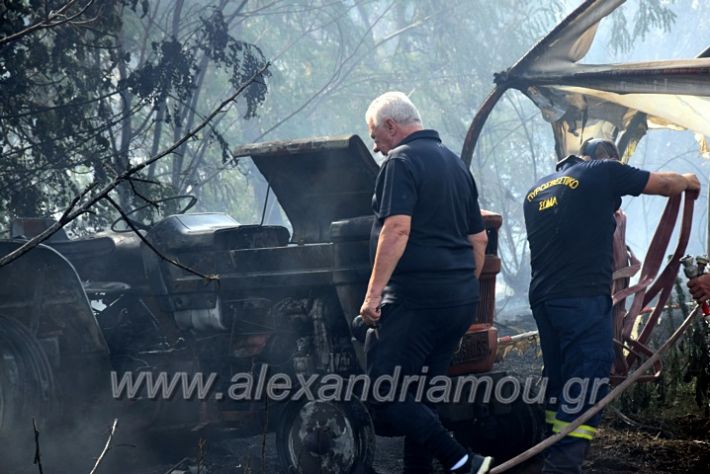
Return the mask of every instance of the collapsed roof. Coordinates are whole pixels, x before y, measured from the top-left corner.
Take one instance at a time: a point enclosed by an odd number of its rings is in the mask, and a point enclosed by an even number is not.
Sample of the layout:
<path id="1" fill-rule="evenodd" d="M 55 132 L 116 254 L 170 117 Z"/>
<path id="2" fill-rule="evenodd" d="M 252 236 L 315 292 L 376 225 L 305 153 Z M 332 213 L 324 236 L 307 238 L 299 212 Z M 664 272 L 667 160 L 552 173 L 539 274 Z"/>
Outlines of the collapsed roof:
<path id="1" fill-rule="evenodd" d="M 591 47 L 601 20 L 626 1 L 624 0 L 587 0 L 560 23 L 513 66 L 504 72 L 495 75 L 496 87 L 479 110 L 468 132 L 461 157 L 469 164 L 481 129 L 493 106 L 506 90 L 513 88 L 519 90 L 534 102 L 546 120 L 552 124 L 558 158 L 578 152 L 585 139 L 592 137 L 605 137 L 615 140 L 626 161 L 649 128 L 687 129 L 696 133 L 702 153 L 710 154 L 707 138 L 710 134 L 710 47 L 696 58 L 619 64 L 596 65 L 580 63 Z"/>

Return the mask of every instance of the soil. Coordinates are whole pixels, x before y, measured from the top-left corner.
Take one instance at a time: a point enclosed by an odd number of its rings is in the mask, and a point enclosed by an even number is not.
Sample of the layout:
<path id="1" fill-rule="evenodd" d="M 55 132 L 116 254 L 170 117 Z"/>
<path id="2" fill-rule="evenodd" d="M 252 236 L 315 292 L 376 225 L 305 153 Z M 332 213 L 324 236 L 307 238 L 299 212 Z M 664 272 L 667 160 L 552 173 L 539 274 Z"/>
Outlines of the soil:
<path id="1" fill-rule="evenodd" d="M 597 436 L 594 440 L 584 466 L 584 472 L 590 474 L 619 474 L 642 473 L 674 474 L 689 473 L 710 474 L 710 418 L 701 416 L 697 407 L 689 403 L 685 411 L 693 411 L 697 414 L 676 414 L 683 409 L 677 408 L 663 412 L 656 416 L 626 416 L 615 408 L 606 411 Z M 200 470 L 204 474 L 274 473 L 279 472 L 275 452 L 273 435 L 235 440 L 228 445 L 206 446 L 204 459 L 207 470 Z M 402 438 L 392 438 L 378 437 L 376 456 L 373 471 L 379 474 L 394 474 L 402 471 L 401 455 L 403 444 Z M 189 458 L 172 472 L 169 464 L 152 465 L 117 471 L 116 474 L 127 472 L 138 474 L 196 473 L 196 447 L 175 457 L 177 462 L 182 456 Z M 520 474 L 532 474 L 541 472 L 542 460 L 534 460 L 508 472 Z M 436 474 L 444 474 L 445 470 L 436 465 Z M 266 463 L 261 466 L 262 452 Z M 115 454 L 122 450 L 127 448 L 117 448 Z"/>
<path id="2" fill-rule="evenodd" d="M 671 474 L 691 473 L 706 474 L 710 472 L 710 420 L 690 415 L 671 420 L 664 420 L 662 426 L 631 427 L 615 416 L 608 415 L 592 445 L 583 472 L 590 474 L 617 474 L 646 473 Z M 206 446 L 202 474 L 250 474 L 279 472 L 275 455 L 273 434 L 266 437 L 266 464 L 261 467 L 262 437 L 255 437 L 235 441 L 228 451 L 239 454 L 227 454 L 224 446 Z M 401 472 L 402 438 L 378 438 L 374 474 L 392 474 Z M 177 454 L 175 464 L 162 463 L 145 466 L 136 465 L 114 472 L 141 474 L 184 474 L 197 472 L 195 452 L 186 454 L 186 460 L 180 463 Z M 508 472 L 520 474 L 540 473 L 541 462 L 536 460 Z M 124 447 L 115 449 L 113 454 L 117 455 L 122 451 L 124 455 L 131 451 Z M 104 462 L 106 467 L 113 463 L 109 455 Z M 446 472 L 437 465 L 435 473 L 440 474 Z"/>
<path id="3" fill-rule="evenodd" d="M 612 415 L 607 417 L 597 437 L 592 444 L 592 448 L 585 466 L 585 472 L 598 474 L 607 473 L 619 474 L 634 473 L 666 473 L 670 474 L 691 473 L 710 473 L 710 419 L 704 419 L 695 415 L 688 415 L 670 419 L 643 420 L 643 426 L 632 427 L 620 420 L 618 416 Z"/>
<path id="4" fill-rule="evenodd" d="M 661 474 L 710 473 L 710 419 L 695 414 L 683 415 L 662 415 L 658 417 L 628 417 L 613 410 L 607 410 L 584 466 L 584 473 L 601 474 L 656 473 Z M 155 454 L 131 439 L 122 437 L 120 427 L 98 471 L 105 474 L 230 474 L 278 473 L 274 434 L 204 445 L 201 456 L 197 445 L 173 445 L 169 455 L 157 460 Z M 373 473 L 390 474 L 401 472 L 402 438 L 390 438 L 378 437 Z M 86 454 L 87 468 L 79 471 L 72 469 L 71 473 L 88 472 L 106 439 L 102 436 L 91 450 L 92 455 Z M 535 460 L 508 472 L 520 474 L 540 473 L 542 461 Z M 62 469 L 45 457 L 44 464 L 45 472 L 63 473 Z M 17 473 L 37 473 L 37 467 L 28 462 L 27 469 Z M 439 465 L 434 472 L 441 474 L 445 472 Z M 202 459 L 202 467 L 197 470 L 197 459 Z"/>

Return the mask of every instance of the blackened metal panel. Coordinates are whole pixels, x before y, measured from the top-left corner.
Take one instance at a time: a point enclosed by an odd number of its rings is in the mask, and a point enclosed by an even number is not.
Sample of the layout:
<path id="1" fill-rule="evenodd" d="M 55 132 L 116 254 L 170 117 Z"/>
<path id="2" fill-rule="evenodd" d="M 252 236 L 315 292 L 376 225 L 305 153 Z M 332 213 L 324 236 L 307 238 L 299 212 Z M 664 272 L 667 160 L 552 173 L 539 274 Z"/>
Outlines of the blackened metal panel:
<path id="1" fill-rule="evenodd" d="M 342 137 L 326 137 L 303 140 L 273 142 L 251 145 L 235 150 L 235 156 L 251 156 L 258 169 L 266 178 L 293 226 L 293 241 L 305 243 L 326 242 L 330 240 L 330 223 L 337 220 L 371 214 L 371 200 L 375 181 L 379 168 L 363 141 L 357 135 Z"/>

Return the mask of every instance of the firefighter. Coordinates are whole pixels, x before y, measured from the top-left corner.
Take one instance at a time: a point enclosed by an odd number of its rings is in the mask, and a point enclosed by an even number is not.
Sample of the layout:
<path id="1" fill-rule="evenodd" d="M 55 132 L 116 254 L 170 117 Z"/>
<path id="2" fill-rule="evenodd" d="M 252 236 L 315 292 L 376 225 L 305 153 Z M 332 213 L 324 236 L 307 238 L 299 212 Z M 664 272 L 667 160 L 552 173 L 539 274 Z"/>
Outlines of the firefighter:
<path id="1" fill-rule="evenodd" d="M 532 276 L 529 293 L 530 304 L 539 330 L 547 388 L 546 420 L 555 432 L 559 432 L 606 394 L 614 354 L 612 338 L 612 237 L 616 226 L 614 214 L 620 205 L 622 196 L 645 194 L 672 196 L 687 190 L 698 192 L 700 185 L 695 175 L 645 171 L 620 163 L 614 143 L 606 140 L 592 140 L 585 143 L 581 156 L 571 155 L 558 162 L 556 172 L 539 180 L 527 193 L 524 203 L 524 213 L 531 258 Z M 544 462 L 543 473 L 579 473 L 600 418 L 598 414 L 550 448 Z"/>
<path id="2" fill-rule="evenodd" d="M 371 240 L 373 267 L 364 301 L 360 313 L 366 324 L 377 327 L 378 340 L 367 348 L 367 369 L 374 386 L 378 378 L 395 374 L 433 377 L 445 375 L 458 342 L 474 319 L 479 298 L 478 278 L 482 269 L 487 240 L 478 203 L 478 193 L 473 177 L 460 158 L 443 145 L 436 131 L 424 129 L 419 113 L 407 96 L 400 92 L 388 92 L 375 99 L 367 109 L 366 120 L 375 150 L 386 156 L 376 181 L 373 208 L 376 217 Z M 493 459 L 467 452 L 442 425 L 434 408 L 417 400 L 411 391 L 405 391 L 403 398 L 398 391 L 396 401 L 375 399 L 371 407 L 378 426 L 387 425 L 391 433 L 405 436 L 404 473 L 429 473 L 432 469 L 432 456 L 437 458 L 448 471 L 486 473 Z"/>

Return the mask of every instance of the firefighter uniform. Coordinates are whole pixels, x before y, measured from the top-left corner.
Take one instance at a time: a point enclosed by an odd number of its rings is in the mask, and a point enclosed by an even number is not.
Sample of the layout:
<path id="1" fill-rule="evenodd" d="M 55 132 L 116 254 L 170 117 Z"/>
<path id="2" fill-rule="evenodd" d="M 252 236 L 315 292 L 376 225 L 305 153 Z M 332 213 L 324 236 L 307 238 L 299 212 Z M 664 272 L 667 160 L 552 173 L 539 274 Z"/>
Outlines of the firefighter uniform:
<path id="1" fill-rule="evenodd" d="M 526 195 L 524 211 L 531 257 L 532 277 L 529 294 L 531 307 L 539 330 L 547 388 L 546 420 L 552 432 L 559 432 L 606 394 L 613 357 L 611 298 L 612 272 L 612 240 L 615 227 L 614 211 L 620 207 L 622 195 L 639 195 L 648 183 L 649 172 L 611 160 L 585 161 L 573 155 L 558 163 L 558 171 L 535 184 Z M 543 473 L 581 473 L 581 466 L 600 419 L 598 414 L 548 450 Z"/>

